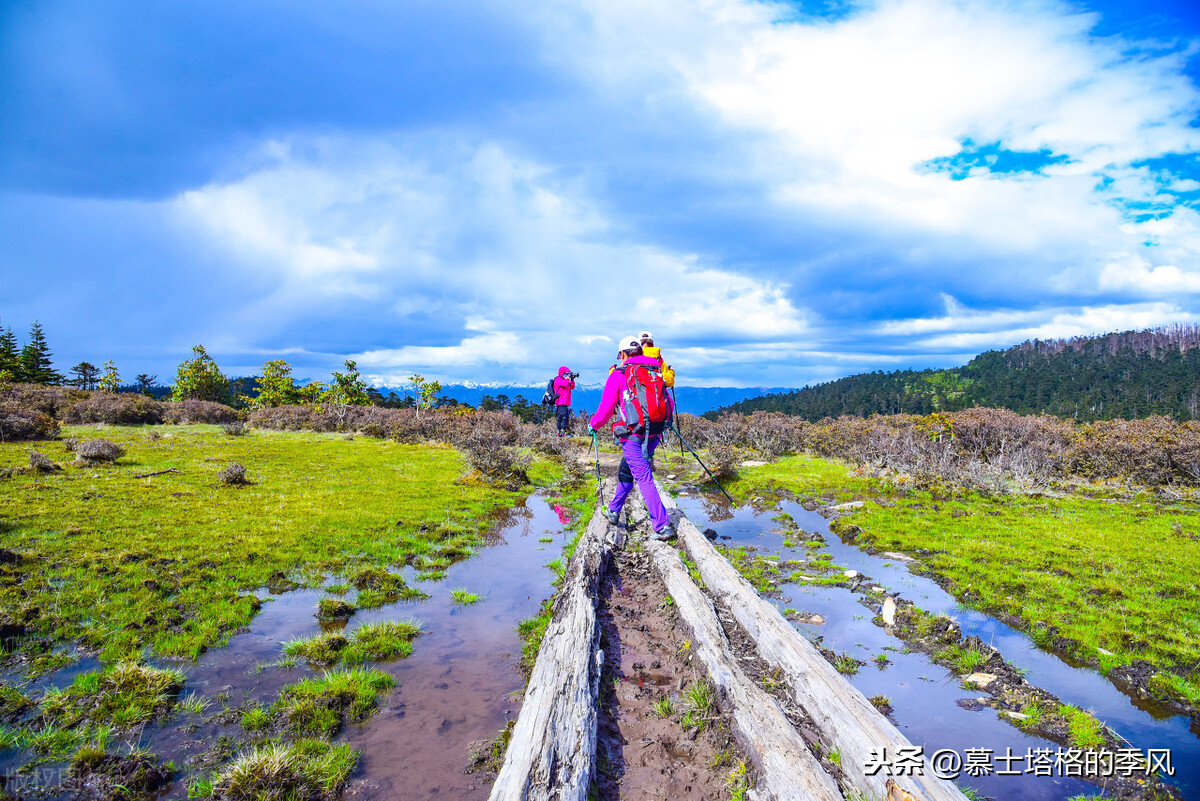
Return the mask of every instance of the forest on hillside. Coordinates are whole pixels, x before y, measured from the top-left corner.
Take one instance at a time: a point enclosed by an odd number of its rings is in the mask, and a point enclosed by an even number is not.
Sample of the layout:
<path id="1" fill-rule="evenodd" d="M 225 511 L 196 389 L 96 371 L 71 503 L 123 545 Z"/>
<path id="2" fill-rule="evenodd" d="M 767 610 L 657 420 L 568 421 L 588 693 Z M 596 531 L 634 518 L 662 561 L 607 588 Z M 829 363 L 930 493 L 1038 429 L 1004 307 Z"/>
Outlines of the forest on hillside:
<path id="1" fill-rule="evenodd" d="M 978 406 L 1006 408 L 1021 414 L 1049 414 L 1081 421 L 1139 418 L 1159 414 L 1179 420 L 1200 419 L 1200 325 L 1179 325 L 1153 329 L 1065 339 L 1028 341 L 1006 350 L 985 352 L 959 368 L 864 373 L 794 391 L 749 399 L 709 414 L 713 417 L 725 411 L 748 413 L 758 410 L 783 412 L 813 421 L 846 414 L 859 415 L 955 411 Z"/>

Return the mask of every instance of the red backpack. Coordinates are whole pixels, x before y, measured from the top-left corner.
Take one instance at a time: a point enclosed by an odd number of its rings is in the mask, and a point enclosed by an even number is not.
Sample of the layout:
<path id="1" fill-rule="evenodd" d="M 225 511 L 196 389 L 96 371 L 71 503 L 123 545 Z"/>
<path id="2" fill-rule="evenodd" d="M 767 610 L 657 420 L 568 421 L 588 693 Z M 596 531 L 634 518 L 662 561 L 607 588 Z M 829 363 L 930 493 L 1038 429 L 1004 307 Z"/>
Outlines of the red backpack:
<path id="1" fill-rule="evenodd" d="M 614 430 L 623 425 L 633 435 L 644 435 L 650 423 L 664 423 L 670 419 L 670 409 L 667 398 L 666 388 L 659 365 L 633 364 L 627 363 L 616 368 L 624 373 L 627 386 L 623 389 L 618 409 L 622 422 L 615 425 Z"/>

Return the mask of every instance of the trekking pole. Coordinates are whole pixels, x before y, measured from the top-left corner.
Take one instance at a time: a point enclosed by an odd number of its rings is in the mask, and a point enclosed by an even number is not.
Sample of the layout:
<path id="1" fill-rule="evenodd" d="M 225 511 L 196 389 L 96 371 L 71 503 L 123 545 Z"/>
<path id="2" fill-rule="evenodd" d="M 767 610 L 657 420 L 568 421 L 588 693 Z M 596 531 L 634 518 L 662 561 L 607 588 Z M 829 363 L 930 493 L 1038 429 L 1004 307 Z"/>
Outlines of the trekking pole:
<path id="1" fill-rule="evenodd" d="M 679 410 L 674 386 L 671 386 L 671 392 L 673 407 L 674 419 L 678 419 Z M 684 449 L 682 436 L 676 427 L 676 432 L 680 440 L 681 450 L 681 458 L 684 454 Z"/>
<path id="2" fill-rule="evenodd" d="M 704 464 L 700 458 L 692 448 L 686 442 L 681 435 L 677 426 L 673 422 L 670 425 L 673 431 L 674 430 L 680 441 L 695 458 L 705 472 L 713 482 L 721 491 L 732 505 L 734 503 L 733 499 L 725 490 L 715 477 Z"/>
<path id="3" fill-rule="evenodd" d="M 594 429 L 591 433 L 596 456 L 595 461 L 595 467 L 597 482 L 597 494 L 602 507 L 603 505 L 602 480 L 600 471 L 599 458 L 598 438 Z"/>

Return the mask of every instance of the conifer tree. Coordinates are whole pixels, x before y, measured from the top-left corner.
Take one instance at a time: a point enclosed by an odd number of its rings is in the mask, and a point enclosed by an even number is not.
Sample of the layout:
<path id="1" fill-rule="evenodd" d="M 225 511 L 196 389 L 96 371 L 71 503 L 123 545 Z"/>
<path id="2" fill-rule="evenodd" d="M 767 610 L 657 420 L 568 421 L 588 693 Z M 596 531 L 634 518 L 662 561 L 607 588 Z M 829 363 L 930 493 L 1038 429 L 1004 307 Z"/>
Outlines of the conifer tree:
<path id="1" fill-rule="evenodd" d="M 11 329 L 0 328 L 0 381 L 21 381 L 21 366 L 17 340 Z"/>
<path id="2" fill-rule="evenodd" d="M 31 383 L 48 384 L 60 384 L 63 379 L 62 375 L 55 371 L 51 359 L 52 353 L 49 349 L 44 332 L 39 322 L 35 322 L 31 327 L 28 342 L 20 351 L 21 380 Z"/>
<path id="3" fill-rule="evenodd" d="M 89 362 L 83 361 L 71 368 L 70 372 L 74 377 L 68 383 L 81 389 L 87 390 L 91 390 L 95 388 L 98 371 L 95 365 Z"/>

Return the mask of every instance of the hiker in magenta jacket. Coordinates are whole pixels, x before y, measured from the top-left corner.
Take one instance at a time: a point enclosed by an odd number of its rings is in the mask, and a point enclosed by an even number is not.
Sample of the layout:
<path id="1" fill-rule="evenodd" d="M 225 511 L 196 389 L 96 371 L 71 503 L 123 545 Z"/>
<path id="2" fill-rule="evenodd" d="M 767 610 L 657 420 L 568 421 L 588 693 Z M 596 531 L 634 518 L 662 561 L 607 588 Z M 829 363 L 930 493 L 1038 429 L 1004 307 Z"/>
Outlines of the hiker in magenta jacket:
<path id="1" fill-rule="evenodd" d="M 576 385 L 568 366 L 560 366 L 557 377 L 553 380 L 553 388 L 557 396 L 556 409 L 557 436 L 562 437 L 568 433 L 570 414 L 571 393 Z"/>
<path id="2" fill-rule="evenodd" d="M 636 483 L 649 512 L 656 537 L 663 540 L 674 538 L 675 531 L 654 483 L 650 459 L 661 438 L 665 423 L 651 423 L 647 435 L 650 441 L 643 443 L 643 437 L 629 436 L 620 439 L 623 457 L 618 470 L 618 489 L 606 512 L 609 521 L 614 525 L 618 524 L 620 511 Z M 590 426 L 593 431 L 599 430 L 615 412 L 620 412 L 622 394 L 627 386 L 624 372 L 614 369 L 609 375 L 605 385 L 599 407 L 590 420 Z M 658 361 L 642 355 L 640 340 L 636 337 L 628 337 L 620 341 L 620 356 L 623 364 L 644 364 L 658 368 Z"/>

